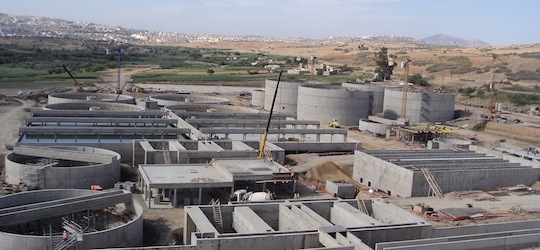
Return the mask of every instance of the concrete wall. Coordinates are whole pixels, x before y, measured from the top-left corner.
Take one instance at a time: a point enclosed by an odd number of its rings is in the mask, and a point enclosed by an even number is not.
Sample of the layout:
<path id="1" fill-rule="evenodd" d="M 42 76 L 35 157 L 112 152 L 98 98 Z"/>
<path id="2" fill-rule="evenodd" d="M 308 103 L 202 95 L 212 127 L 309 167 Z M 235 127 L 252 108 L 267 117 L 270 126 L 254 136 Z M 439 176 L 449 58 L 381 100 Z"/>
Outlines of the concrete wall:
<path id="1" fill-rule="evenodd" d="M 142 244 L 143 228 L 143 208 L 137 203 L 133 202 L 135 210 L 131 220 L 125 224 L 106 230 L 84 234 L 82 243 L 76 249 L 87 249 L 102 248 L 121 247 L 138 246 Z M 44 191 L 26 192 L 1 198 L 0 208 L 4 208 L 24 204 L 30 204 L 34 202 L 65 198 L 81 195 L 89 194 L 93 191 L 87 190 L 46 190 Z M 0 241 L 2 245 L 2 249 L 51 249 L 51 241 L 56 242 L 61 241 L 61 235 L 57 235 L 52 238 L 48 236 L 38 236 L 22 235 L 0 232 Z"/>
<path id="2" fill-rule="evenodd" d="M 252 91 L 251 101 L 251 105 L 253 106 L 260 107 L 264 107 L 265 101 L 265 91 L 260 89 L 256 89 Z"/>
<path id="3" fill-rule="evenodd" d="M 359 122 L 358 129 L 361 131 L 366 131 L 379 135 L 386 135 L 387 131 L 387 130 L 391 128 L 391 126 L 384 124 L 368 121 L 370 120 L 364 120 L 360 119 Z"/>
<path id="4" fill-rule="evenodd" d="M 454 118 L 455 94 L 437 93 L 428 93 L 410 92 L 407 94 L 406 115 L 408 120 L 413 124 L 423 122 L 443 122 L 451 120 Z M 400 117 L 401 113 L 402 100 L 403 94 L 401 90 L 394 90 L 386 88 L 384 93 L 383 118 L 396 119 Z"/>
<path id="5" fill-rule="evenodd" d="M 275 101 L 274 112 L 279 113 L 287 113 L 294 114 L 297 112 L 298 96 L 298 88 L 300 84 L 303 84 L 303 82 L 288 81 L 281 80 L 279 86 Z M 277 84 L 277 80 L 266 79 L 265 84 L 265 88 L 264 109 L 270 111 L 274 95 Z"/>
<path id="6" fill-rule="evenodd" d="M 111 94 L 101 93 L 57 93 L 55 94 L 50 94 L 48 97 L 48 104 L 67 103 L 80 102 L 84 102 L 88 101 L 93 102 L 115 102 L 120 103 L 135 104 L 135 100 L 132 96 L 124 95 Z"/>
<path id="7" fill-rule="evenodd" d="M 378 189 L 391 195 L 395 195 L 403 197 L 411 197 L 413 190 L 413 179 L 415 176 L 413 172 L 404 168 L 370 155 L 360 151 L 355 151 L 355 159 L 353 169 L 353 179 L 362 184 Z"/>
<path id="8" fill-rule="evenodd" d="M 297 116 L 299 120 L 317 120 L 323 123 L 329 123 L 332 119 L 336 119 L 343 125 L 350 126 L 357 125 L 359 119 L 368 117 L 371 113 L 371 100 L 372 92 L 356 91 L 350 91 L 344 88 L 338 86 L 317 84 L 307 84 L 299 87 L 298 92 L 298 109 Z"/>
<path id="9" fill-rule="evenodd" d="M 188 105 L 209 104 L 228 105 L 230 101 L 226 98 L 207 96 L 199 96 L 188 94 L 176 94 L 172 95 L 162 95 L 150 96 L 150 100 L 157 102 L 159 106 L 183 105 Z"/>
<path id="10" fill-rule="evenodd" d="M 122 142 L 113 142 L 109 143 L 103 142 L 80 142 L 74 143 L 76 142 L 64 143 L 21 143 L 19 142 L 15 144 L 18 145 L 42 146 L 56 146 L 60 145 L 65 146 L 79 146 L 99 148 L 110 150 L 120 154 L 122 162 L 130 163 L 133 158 L 133 140 L 126 139 Z"/>
<path id="11" fill-rule="evenodd" d="M 371 114 L 378 114 L 383 112 L 384 98 L 384 90 L 389 86 L 383 85 L 370 83 L 366 84 L 348 83 L 342 83 L 342 86 L 346 88 L 350 88 L 357 89 L 363 91 L 371 91 L 372 93 L 372 98 L 371 103 L 372 109 Z"/>
<path id="12" fill-rule="evenodd" d="M 19 155 L 13 153 L 6 156 L 6 166 L 5 170 L 6 176 L 6 182 L 13 184 L 18 184 L 21 179 L 30 189 L 38 188 L 41 189 L 88 189 L 92 185 L 99 185 L 105 188 L 112 188 L 116 182 L 120 181 L 120 158 L 114 159 L 112 162 L 100 164 L 94 164 L 83 166 L 64 166 L 58 167 L 54 165 L 43 165 L 29 164 L 25 162 L 34 162 L 40 158 L 36 157 Z M 63 166 L 69 163 L 59 160 Z"/>

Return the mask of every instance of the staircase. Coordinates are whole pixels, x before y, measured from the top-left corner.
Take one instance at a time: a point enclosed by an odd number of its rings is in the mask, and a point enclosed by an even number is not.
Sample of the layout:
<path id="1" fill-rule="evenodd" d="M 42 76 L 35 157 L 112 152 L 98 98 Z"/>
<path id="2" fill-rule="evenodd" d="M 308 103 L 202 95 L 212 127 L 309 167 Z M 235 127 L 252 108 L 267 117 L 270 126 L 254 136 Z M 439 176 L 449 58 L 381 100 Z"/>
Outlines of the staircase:
<path id="1" fill-rule="evenodd" d="M 215 223 L 218 227 L 218 231 L 221 232 L 223 232 L 223 223 L 221 209 L 220 203 L 219 199 L 214 200 L 213 198 L 211 203 L 213 210 L 213 218 Z"/>
<path id="2" fill-rule="evenodd" d="M 362 212 L 366 214 L 372 216 L 369 213 L 368 209 L 367 208 L 364 200 L 357 199 L 357 201 L 358 209 Z"/>
<path id="3" fill-rule="evenodd" d="M 425 177 L 433 193 L 438 199 L 442 199 L 443 198 L 443 194 L 441 189 L 440 187 L 431 173 L 428 168 L 421 168 L 421 170 Z"/>
<path id="4" fill-rule="evenodd" d="M 164 148 L 163 151 L 164 164 L 171 164 L 171 161 L 170 154 L 169 150 Z"/>
<path id="5" fill-rule="evenodd" d="M 68 249 L 73 246 L 75 246 L 79 244 L 83 241 L 83 231 L 82 227 L 73 221 L 69 220 L 65 218 L 62 218 L 62 226 L 64 230 L 68 232 L 68 237 L 67 239 L 63 239 L 60 243 L 56 244 L 53 249 L 56 250 L 63 250 Z"/>

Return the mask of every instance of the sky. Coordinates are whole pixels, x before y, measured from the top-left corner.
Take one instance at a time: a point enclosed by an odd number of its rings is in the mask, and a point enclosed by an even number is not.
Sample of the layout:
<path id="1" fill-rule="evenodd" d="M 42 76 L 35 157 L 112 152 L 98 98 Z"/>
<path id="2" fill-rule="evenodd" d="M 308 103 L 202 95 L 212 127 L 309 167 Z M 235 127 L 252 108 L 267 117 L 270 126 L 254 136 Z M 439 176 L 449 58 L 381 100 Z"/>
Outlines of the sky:
<path id="1" fill-rule="evenodd" d="M 23 0 L 11 1 L 3 0 L 0 6 L 0 13 L 18 15 L 41 16 L 110 25 L 115 25 L 127 28 L 190 34 L 252 35 L 272 37 L 299 37 L 317 39 L 333 37 L 376 35 L 386 35 L 407 36 L 421 39 L 438 33 L 465 39 L 476 39 L 495 45 L 531 44 L 540 43 L 540 14 L 540 1 L 536 0 L 107 0 L 45 0 Z"/>

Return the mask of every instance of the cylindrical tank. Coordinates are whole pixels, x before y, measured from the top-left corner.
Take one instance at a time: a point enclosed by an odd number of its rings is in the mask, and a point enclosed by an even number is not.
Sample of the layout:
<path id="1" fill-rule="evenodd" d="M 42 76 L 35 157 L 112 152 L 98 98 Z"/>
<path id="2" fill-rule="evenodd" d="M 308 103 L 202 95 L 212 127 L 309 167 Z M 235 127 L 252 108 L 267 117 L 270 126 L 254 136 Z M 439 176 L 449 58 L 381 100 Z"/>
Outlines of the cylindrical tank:
<path id="1" fill-rule="evenodd" d="M 357 91 L 348 90 L 340 86 L 317 84 L 306 84 L 299 87 L 298 94 L 298 103 L 297 118 L 300 120 L 318 120 L 323 123 L 327 123 L 336 118 L 341 124 L 349 126 L 358 124 L 359 119 L 366 118 L 369 116 L 372 108 L 370 102 L 371 92 Z"/>
<path id="2" fill-rule="evenodd" d="M 261 89 L 256 89 L 252 91 L 252 96 L 251 105 L 254 106 L 259 107 L 263 107 L 265 102 L 265 91 Z"/>
<path id="3" fill-rule="evenodd" d="M 425 122 L 429 123 L 440 122 L 445 122 L 454 119 L 455 94 L 447 93 L 407 92 L 406 111 L 406 118 L 412 124 Z M 398 119 L 401 115 L 403 93 L 401 89 L 392 89 L 386 88 L 384 94 L 383 117 L 389 119 Z"/>
<path id="4" fill-rule="evenodd" d="M 188 94 L 175 94 L 173 95 L 158 95 L 150 97 L 150 100 L 157 101 L 158 106 L 184 105 L 203 104 L 212 104 L 229 105 L 229 99 L 225 98 L 209 96 L 200 96 Z"/>
<path id="5" fill-rule="evenodd" d="M 297 112 L 298 94 L 298 89 L 299 85 L 304 84 L 304 82 L 298 81 L 287 81 L 281 80 L 280 82 L 278 91 L 276 97 L 274 108 L 274 112 L 281 113 L 294 114 Z M 267 79 L 265 83 L 265 88 L 264 109 L 269 111 L 271 109 L 275 91 L 277 84 L 277 80 Z"/>
<path id="6" fill-rule="evenodd" d="M 44 148 L 52 150 L 56 149 L 69 150 L 69 154 L 76 156 L 79 151 L 81 155 L 81 161 L 54 159 L 35 156 L 21 155 L 14 153 L 6 155 L 5 162 L 6 182 L 12 184 L 18 184 L 22 182 L 32 189 L 60 189 L 64 188 L 77 189 L 86 189 L 93 185 L 99 185 L 105 188 L 112 188 L 116 182 L 120 181 L 120 155 L 113 151 L 99 148 L 76 146 L 57 146 Z M 101 163 L 90 162 L 87 158 L 89 152 L 95 154 L 97 159 L 99 156 Z M 103 159 L 110 160 L 104 163 Z"/>
<path id="7" fill-rule="evenodd" d="M 48 97 L 48 104 L 68 103 L 89 101 L 90 102 L 113 102 L 120 103 L 135 104 L 135 100 L 132 96 L 124 95 L 101 93 L 58 93 L 54 94 L 50 94 Z"/>
<path id="8" fill-rule="evenodd" d="M 43 106 L 43 110 L 104 110 L 125 111 L 139 111 L 144 110 L 144 107 L 129 104 L 121 103 L 96 102 L 73 102 L 71 103 L 64 103 L 48 104 Z"/>

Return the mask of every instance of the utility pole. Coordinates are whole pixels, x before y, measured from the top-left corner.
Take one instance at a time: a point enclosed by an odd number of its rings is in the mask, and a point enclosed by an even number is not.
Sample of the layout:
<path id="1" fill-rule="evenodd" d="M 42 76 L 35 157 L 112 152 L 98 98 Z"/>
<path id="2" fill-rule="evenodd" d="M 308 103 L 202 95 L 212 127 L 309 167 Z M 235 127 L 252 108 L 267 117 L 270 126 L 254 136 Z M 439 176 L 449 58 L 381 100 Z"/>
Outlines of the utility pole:
<path id="1" fill-rule="evenodd" d="M 402 90 L 402 101 L 401 118 L 407 121 L 406 116 L 407 96 L 408 90 L 408 81 L 409 71 L 409 67 L 410 61 L 411 63 L 413 59 L 411 58 L 405 58 L 405 61 L 401 62 L 401 67 L 405 69 L 404 72 L 404 84 Z"/>
<path id="2" fill-rule="evenodd" d="M 115 93 L 117 94 L 121 94 L 120 81 L 121 83 L 121 66 L 122 54 L 123 50 L 120 48 L 119 48 L 112 49 L 112 52 L 116 52 L 117 56 L 116 55 L 117 63 L 117 78 L 116 89 Z M 106 52 L 107 55 L 110 55 L 111 50 L 107 49 Z"/>

